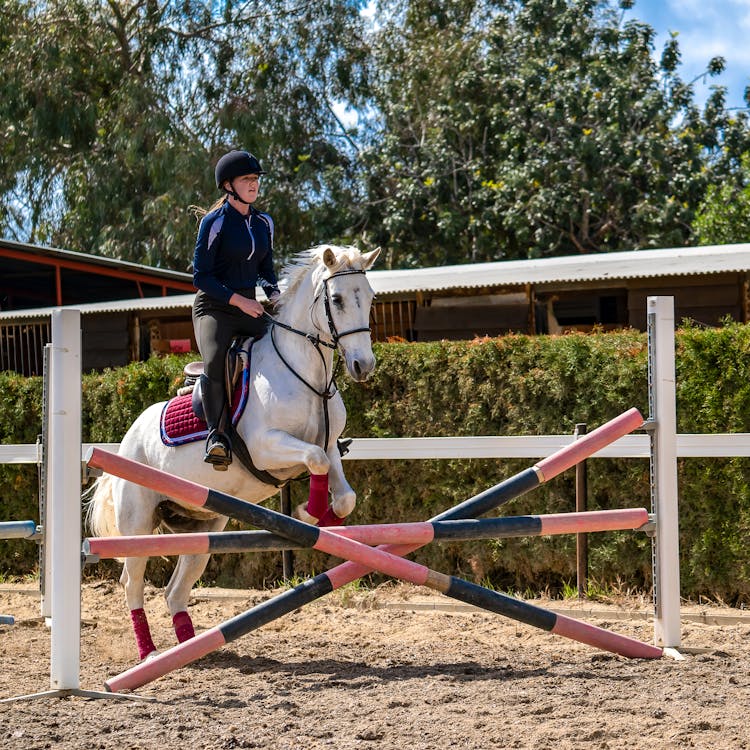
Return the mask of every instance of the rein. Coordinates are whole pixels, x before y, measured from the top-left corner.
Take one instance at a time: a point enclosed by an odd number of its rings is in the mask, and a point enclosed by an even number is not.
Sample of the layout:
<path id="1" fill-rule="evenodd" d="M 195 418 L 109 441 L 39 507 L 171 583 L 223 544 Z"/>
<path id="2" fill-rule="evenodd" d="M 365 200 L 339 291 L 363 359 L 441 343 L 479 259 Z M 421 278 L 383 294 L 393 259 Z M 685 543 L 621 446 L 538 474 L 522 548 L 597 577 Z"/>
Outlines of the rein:
<path id="1" fill-rule="evenodd" d="M 334 396 L 338 389 L 335 382 L 336 375 L 341 359 L 337 359 L 329 380 L 324 381 L 324 390 L 318 390 L 299 373 L 291 365 L 284 357 L 279 349 L 274 336 L 274 328 L 279 327 L 304 338 L 312 344 L 323 362 L 324 373 L 327 369 L 321 347 L 326 347 L 336 351 L 342 338 L 352 334 L 371 331 L 370 326 L 351 329 L 339 334 L 332 316 L 328 286 L 328 281 L 338 276 L 360 274 L 365 275 L 365 270 L 347 270 L 332 274 L 324 279 L 324 306 L 330 335 L 332 340 L 329 342 L 321 338 L 319 333 L 312 334 L 295 328 L 279 321 L 265 311 L 263 315 L 271 324 L 271 341 L 276 354 L 289 371 L 310 390 L 322 399 L 323 407 L 325 436 L 323 449 L 327 453 L 330 434 L 330 423 L 328 401 Z M 312 304 L 318 300 L 317 296 Z"/>

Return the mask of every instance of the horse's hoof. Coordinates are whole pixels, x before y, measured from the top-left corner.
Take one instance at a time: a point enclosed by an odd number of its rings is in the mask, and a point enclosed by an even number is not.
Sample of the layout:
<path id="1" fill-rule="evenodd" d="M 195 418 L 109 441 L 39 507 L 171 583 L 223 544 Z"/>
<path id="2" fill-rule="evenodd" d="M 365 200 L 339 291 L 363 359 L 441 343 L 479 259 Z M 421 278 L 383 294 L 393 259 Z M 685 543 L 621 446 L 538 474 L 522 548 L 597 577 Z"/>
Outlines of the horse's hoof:
<path id="1" fill-rule="evenodd" d="M 340 496 L 334 497 L 331 503 L 332 508 L 336 515 L 341 518 L 345 518 L 353 512 L 356 504 L 356 494 L 353 492 L 348 492 Z"/>
<path id="2" fill-rule="evenodd" d="M 141 664 L 149 661 L 155 658 L 160 655 L 160 652 L 156 649 L 152 651 L 141 660 Z"/>

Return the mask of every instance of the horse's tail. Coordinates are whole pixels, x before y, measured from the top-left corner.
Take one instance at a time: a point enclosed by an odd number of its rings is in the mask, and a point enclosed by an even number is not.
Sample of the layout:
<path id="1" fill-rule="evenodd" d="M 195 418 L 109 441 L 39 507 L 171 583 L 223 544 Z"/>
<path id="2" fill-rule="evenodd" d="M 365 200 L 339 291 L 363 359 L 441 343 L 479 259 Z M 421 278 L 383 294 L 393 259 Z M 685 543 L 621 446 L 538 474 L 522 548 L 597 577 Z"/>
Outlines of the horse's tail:
<path id="1" fill-rule="evenodd" d="M 103 537 L 108 536 L 120 536 L 116 523 L 112 490 L 112 475 L 102 474 L 85 494 L 86 504 L 86 512 L 85 516 L 86 524 L 93 536 Z"/>

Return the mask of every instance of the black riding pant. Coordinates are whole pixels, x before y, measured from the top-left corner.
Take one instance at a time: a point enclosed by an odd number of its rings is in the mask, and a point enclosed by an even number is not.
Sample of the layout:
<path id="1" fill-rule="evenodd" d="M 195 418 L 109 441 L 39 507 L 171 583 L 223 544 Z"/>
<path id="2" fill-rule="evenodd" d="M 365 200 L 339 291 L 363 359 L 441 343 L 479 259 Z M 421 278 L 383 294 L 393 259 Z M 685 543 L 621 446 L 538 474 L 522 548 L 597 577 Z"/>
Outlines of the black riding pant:
<path id="1" fill-rule="evenodd" d="M 193 306 L 192 317 L 197 344 L 203 360 L 205 374 L 211 381 L 224 383 L 224 375 L 225 355 L 233 337 L 238 336 L 249 336 L 258 337 L 265 333 L 267 326 L 266 320 L 262 317 L 254 318 L 242 312 L 239 308 L 215 299 L 198 290 Z M 239 294 L 253 300 L 255 289 L 250 290 L 237 290 Z"/>

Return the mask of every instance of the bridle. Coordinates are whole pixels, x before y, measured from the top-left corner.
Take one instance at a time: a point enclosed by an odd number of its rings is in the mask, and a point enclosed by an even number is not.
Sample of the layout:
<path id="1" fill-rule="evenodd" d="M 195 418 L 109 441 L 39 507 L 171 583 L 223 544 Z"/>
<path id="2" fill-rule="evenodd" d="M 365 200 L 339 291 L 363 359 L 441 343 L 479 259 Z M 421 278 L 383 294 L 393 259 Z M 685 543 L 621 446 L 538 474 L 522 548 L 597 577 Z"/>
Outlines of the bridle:
<path id="1" fill-rule="evenodd" d="M 365 275 L 366 271 L 350 269 L 334 273 L 323 280 L 324 296 L 324 308 L 331 338 L 330 342 L 321 338 L 319 333 L 313 334 L 300 330 L 279 321 L 265 311 L 263 315 L 273 327 L 279 327 L 303 337 L 309 341 L 317 348 L 324 346 L 331 349 L 337 349 L 340 340 L 346 336 L 362 332 L 371 332 L 371 326 L 355 328 L 339 333 L 334 321 L 330 305 L 330 295 L 327 283 L 334 278 L 347 275 Z M 314 298 L 311 308 L 316 304 L 319 298 L 319 294 Z"/>
<path id="2" fill-rule="evenodd" d="M 321 346 L 340 352 L 339 347 L 340 340 L 346 336 L 358 333 L 371 332 L 370 326 L 355 328 L 339 333 L 332 316 L 328 283 L 331 279 L 342 276 L 360 274 L 365 275 L 365 270 L 348 269 L 331 274 L 323 280 L 324 308 L 331 341 L 320 338 L 320 331 L 314 334 L 302 331 L 277 320 L 266 312 L 262 315 L 271 323 L 270 337 L 273 347 L 278 357 L 291 373 L 309 389 L 323 400 L 323 405 L 325 430 L 324 451 L 328 452 L 328 445 L 330 434 L 330 425 L 328 407 L 328 401 L 334 396 L 338 389 L 335 382 L 336 373 L 340 364 L 340 357 L 332 370 L 330 380 L 326 375 L 325 387 L 321 390 L 317 389 L 300 374 L 291 365 L 284 357 L 279 349 L 274 336 L 274 329 L 278 327 L 305 338 L 314 346 L 321 359 L 325 373 L 327 369 Z M 311 310 L 317 302 L 320 295 L 320 291 L 311 304 Z"/>
<path id="3" fill-rule="evenodd" d="M 338 347 L 339 340 L 346 336 L 362 332 L 371 332 L 370 326 L 351 329 L 343 332 L 339 333 L 334 322 L 330 306 L 330 296 L 328 288 L 328 282 L 332 279 L 340 276 L 360 274 L 364 275 L 366 271 L 349 269 L 332 274 L 324 279 L 324 307 L 328 325 L 332 338 L 332 348 Z"/>

